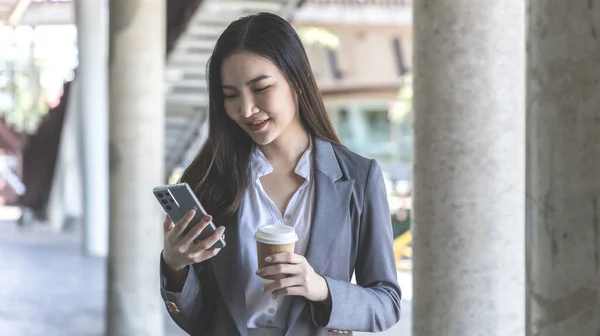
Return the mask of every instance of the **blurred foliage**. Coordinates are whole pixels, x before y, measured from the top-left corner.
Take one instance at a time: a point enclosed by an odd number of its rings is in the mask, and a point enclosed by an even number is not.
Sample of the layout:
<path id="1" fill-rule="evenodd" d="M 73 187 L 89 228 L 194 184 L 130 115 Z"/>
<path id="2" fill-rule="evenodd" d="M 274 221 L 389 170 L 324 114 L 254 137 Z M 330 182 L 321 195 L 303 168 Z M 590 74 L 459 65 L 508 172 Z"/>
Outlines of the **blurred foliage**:
<path id="1" fill-rule="evenodd" d="M 334 34 L 328 30 L 323 28 L 317 27 L 301 27 L 296 29 L 297 32 L 303 44 L 308 45 L 319 45 L 327 48 L 336 49 L 339 47 L 340 41 L 338 37 Z"/>
<path id="2" fill-rule="evenodd" d="M 413 106 L 413 96 L 412 75 L 408 74 L 403 77 L 403 85 L 398 92 L 396 100 L 392 105 L 389 111 L 389 118 L 391 122 L 398 124 L 403 124 L 408 123 L 412 124 Z"/>
<path id="3" fill-rule="evenodd" d="M 48 111 L 48 107 L 42 98 L 40 90 L 39 78 L 36 67 L 27 69 L 27 71 L 15 71 L 10 74 L 0 74 L 4 77 L 2 81 L 3 85 L 0 90 L 3 94 L 8 96 L 12 103 L 7 108 L 0 110 L 0 114 L 2 115 L 6 123 L 16 131 L 30 133 L 35 132 L 41 119 Z"/>

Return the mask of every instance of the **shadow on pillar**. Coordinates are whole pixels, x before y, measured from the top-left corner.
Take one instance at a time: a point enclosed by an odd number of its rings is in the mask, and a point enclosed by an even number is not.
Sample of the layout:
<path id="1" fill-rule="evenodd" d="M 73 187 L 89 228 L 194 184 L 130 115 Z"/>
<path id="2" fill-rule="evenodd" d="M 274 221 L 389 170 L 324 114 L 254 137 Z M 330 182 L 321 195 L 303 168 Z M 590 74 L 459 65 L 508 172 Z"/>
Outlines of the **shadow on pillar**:
<path id="1" fill-rule="evenodd" d="M 168 55 L 174 47 L 177 40 L 187 28 L 193 14 L 197 11 L 198 7 L 202 4 L 203 0 L 169 0 L 167 3 L 167 22 L 166 45 L 166 51 Z"/>
<path id="2" fill-rule="evenodd" d="M 41 121 L 36 133 L 30 136 L 23 151 L 23 180 L 26 190 L 24 194 L 20 197 L 19 204 L 22 209 L 22 215 L 18 222 L 21 225 L 27 225 L 36 220 L 43 221 L 47 219 L 46 209 L 48 204 L 51 189 L 61 136 L 67 108 L 67 104 L 70 88 L 70 82 L 65 82 L 63 88 L 63 94 L 58 105 L 50 109 L 48 113 Z"/>

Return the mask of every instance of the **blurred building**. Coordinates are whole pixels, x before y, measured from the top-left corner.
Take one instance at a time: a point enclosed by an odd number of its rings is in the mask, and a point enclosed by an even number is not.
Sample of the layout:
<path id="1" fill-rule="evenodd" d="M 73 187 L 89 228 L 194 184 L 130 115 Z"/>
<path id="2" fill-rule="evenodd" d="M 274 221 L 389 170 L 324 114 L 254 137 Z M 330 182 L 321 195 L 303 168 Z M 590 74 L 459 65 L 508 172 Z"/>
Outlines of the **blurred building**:
<path id="1" fill-rule="evenodd" d="M 293 22 L 304 42 L 315 76 L 331 118 L 343 143 L 351 149 L 365 156 L 377 159 L 384 169 L 391 184 L 388 189 L 393 193 L 407 191 L 407 183 L 411 180 L 410 165 L 412 158 L 412 114 L 409 108 L 405 109 L 399 96 L 404 85 L 408 85 L 412 66 L 412 0 L 385 1 L 381 0 L 307 0 L 295 14 Z"/>

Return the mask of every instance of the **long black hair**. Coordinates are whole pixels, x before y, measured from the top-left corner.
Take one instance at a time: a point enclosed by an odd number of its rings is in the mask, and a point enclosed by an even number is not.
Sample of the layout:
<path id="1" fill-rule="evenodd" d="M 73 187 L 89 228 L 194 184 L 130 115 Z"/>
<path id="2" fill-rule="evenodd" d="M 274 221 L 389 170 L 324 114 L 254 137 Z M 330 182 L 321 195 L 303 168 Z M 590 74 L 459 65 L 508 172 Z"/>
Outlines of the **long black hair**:
<path id="1" fill-rule="evenodd" d="M 193 188 L 199 199 L 213 216 L 232 214 L 239 207 L 243 193 L 248 184 L 249 160 L 255 145 L 251 137 L 227 116 L 224 106 L 224 99 L 222 91 L 221 66 L 223 61 L 232 54 L 241 51 L 251 52 L 270 60 L 281 69 L 290 84 L 297 94 L 300 120 L 310 134 L 336 144 L 340 142 L 328 117 L 319 91 L 313 76 L 309 61 L 301 41 L 293 27 L 283 18 L 271 13 L 260 13 L 241 18 L 231 23 L 221 35 L 217 41 L 208 65 L 209 115 L 209 133 L 206 141 L 197 156 L 184 172 L 181 181 L 186 182 Z"/>

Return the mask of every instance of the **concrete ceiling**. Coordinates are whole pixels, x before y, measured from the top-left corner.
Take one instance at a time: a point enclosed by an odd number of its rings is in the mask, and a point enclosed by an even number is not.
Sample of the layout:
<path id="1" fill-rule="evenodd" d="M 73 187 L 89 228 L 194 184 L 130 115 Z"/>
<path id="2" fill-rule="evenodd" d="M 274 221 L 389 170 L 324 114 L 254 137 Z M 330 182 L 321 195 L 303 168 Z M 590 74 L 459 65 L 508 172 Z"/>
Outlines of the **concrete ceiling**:
<path id="1" fill-rule="evenodd" d="M 74 21 L 73 1 L 69 0 L 0 0 L 0 23 L 7 25 L 27 25 L 34 26 L 43 25 L 72 24 Z"/>

